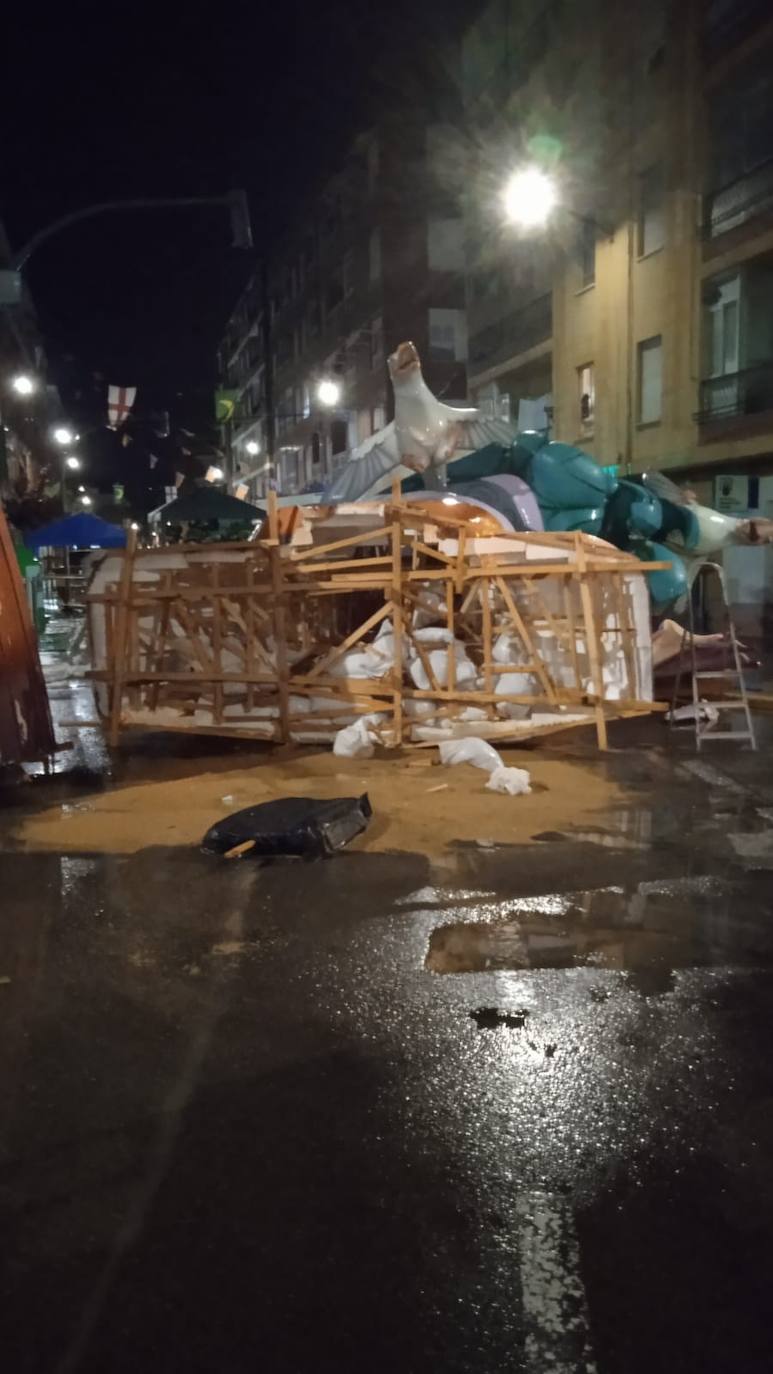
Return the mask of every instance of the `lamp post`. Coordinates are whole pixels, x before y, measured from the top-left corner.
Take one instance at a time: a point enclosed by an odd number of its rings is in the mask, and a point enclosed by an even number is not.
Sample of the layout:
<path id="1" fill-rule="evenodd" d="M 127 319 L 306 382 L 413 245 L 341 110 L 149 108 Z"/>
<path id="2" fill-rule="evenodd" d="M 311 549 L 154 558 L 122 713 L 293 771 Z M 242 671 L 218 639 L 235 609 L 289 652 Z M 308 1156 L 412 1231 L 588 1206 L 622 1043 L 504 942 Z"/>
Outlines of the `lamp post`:
<path id="1" fill-rule="evenodd" d="M 11 380 L 11 385 L 16 394 L 20 396 L 25 397 L 32 395 L 38 387 L 36 381 L 30 374 L 18 374 Z"/>
<path id="2" fill-rule="evenodd" d="M 600 231 L 608 238 L 613 238 L 613 230 L 592 216 L 586 215 L 565 204 L 561 198 L 558 185 L 555 179 L 536 165 L 526 165 L 513 172 L 502 189 L 502 201 L 505 217 L 509 222 L 525 230 L 544 228 L 555 211 L 559 209 L 577 221 Z"/>

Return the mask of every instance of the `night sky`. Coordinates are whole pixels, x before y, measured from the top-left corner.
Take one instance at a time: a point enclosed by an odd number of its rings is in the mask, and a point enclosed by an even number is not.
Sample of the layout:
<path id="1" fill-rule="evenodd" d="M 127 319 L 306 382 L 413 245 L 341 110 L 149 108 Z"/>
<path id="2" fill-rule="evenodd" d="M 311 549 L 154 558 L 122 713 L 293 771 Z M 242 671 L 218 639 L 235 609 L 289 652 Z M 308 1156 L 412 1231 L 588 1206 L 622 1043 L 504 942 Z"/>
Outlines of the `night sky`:
<path id="1" fill-rule="evenodd" d="M 176 18 L 161 0 L 156 5 L 60 7 L 45 21 L 39 8 L 18 6 L 4 24 L 0 108 L 3 131 L 0 174 L 0 212 L 14 247 L 49 220 L 95 200 L 142 195 L 217 194 L 243 184 L 250 194 L 257 249 L 270 249 L 317 181 L 328 172 L 375 102 L 402 99 L 418 78 L 417 57 L 478 7 L 470 0 L 436 3 L 390 0 L 389 5 L 285 0 L 276 5 L 232 4 L 193 6 Z M 72 229 L 39 251 L 27 270 L 56 379 L 65 391 L 97 370 L 109 381 L 139 385 L 145 405 L 172 409 L 173 421 L 197 426 L 210 414 L 216 341 L 250 263 L 229 247 L 230 231 L 225 211 L 181 211 L 100 218 Z"/>

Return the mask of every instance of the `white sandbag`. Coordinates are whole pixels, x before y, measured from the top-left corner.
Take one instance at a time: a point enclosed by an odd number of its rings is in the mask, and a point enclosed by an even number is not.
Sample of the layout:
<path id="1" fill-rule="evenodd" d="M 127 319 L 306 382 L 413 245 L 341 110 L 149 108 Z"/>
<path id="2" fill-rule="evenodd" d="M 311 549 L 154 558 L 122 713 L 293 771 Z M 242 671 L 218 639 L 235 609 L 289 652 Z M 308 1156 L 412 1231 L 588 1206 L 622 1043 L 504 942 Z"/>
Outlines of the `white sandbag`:
<path id="1" fill-rule="evenodd" d="M 440 763 L 449 766 L 468 763 L 489 773 L 503 766 L 501 757 L 491 744 L 479 738 L 470 737 L 443 741 L 439 745 Z"/>
<path id="2" fill-rule="evenodd" d="M 437 626 L 416 629 L 412 631 L 412 638 L 424 644 L 441 645 L 447 645 L 453 642 L 453 635 L 448 629 Z"/>
<path id="3" fill-rule="evenodd" d="M 501 793 L 513 795 L 527 794 L 531 792 L 530 781 L 530 775 L 527 770 L 501 765 L 492 771 L 486 784 L 486 789 Z"/>
<path id="4" fill-rule="evenodd" d="M 476 685 L 477 673 L 475 666 L 467 655 L 463 645 L 456 641 L 454 645 L 455 679 L 457 690 L 471 690 Z M 448 685 L 448 657 L 449 649 L 433 649 L 427 656 L 438 687 L 443 688 Z M 431 686 L 430 680 L 421 660 L 417 656 L 409 665 L 410 676 L 419 690 L 428 690 Z"/>
<path id="5" fill-rule="evenodd" d="M 517 665 L 526 662 L 526 651 L 520 637 L 513 633 L 506 631 L 499 635 L 493 646 L 492 653 L 493 660 L 500 664 L 510 664 Z"/>
<path id="6" fill-rule="evenodd" d="M 381 679 L 391 670 L 391 661 L 374 650 L 373 646 L 369 646 L 364 649 L 349 651 L 329 667 L 330 676 L 336 677 Z"/>
<path id="7" fill-rule="evenodd" d="M 336 733 L 333 744 L 333 753 L 338 756 L 352 758 L 356 757 L 369 758 L 374 755 L 374 746 L 364 719 L 360 719 L 353 724 L 345 727 Z"/>
<path id="8" fill-rule="evenodd" d="M 511 696 L 526 695 L 540 695 L 540 688 L 533 675 L 524 673 L 506 673 L 498 675 L 495 691 L 497 695 Z M 500 702 L 496 707 L 498 714 L 505 719 L 522 719 L 528 716 L 531 707 L 527 704 L 521 704 L 510 702 Z"/>
<path id="9" fill-rule="evenodd" d="M 374 752 L 374 745 L 378 740 L 376 729 L 385 719 L 383 714 L 374 713 L 360 717 L 357 721 L 338 731 L 333 741 L 333 751 L 336 756 L 371 758 Z"/>

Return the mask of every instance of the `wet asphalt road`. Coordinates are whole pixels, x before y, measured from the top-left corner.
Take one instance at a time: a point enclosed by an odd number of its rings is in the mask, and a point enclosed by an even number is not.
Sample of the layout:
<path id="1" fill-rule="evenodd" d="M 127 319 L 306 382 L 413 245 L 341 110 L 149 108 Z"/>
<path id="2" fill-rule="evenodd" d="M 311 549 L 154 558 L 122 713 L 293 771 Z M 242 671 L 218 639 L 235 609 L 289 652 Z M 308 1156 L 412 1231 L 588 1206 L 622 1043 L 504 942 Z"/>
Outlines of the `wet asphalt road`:
<path id="1" fill-rule="evenodd" d="M 518 849 L 459 848 L 438 864 L 419 856 L 341 855 L 323 864 L 221 864 L 199 853 L 155 848 L 127 858 L 4 854 L 0 944 L 0 1177 L 3 1367 L 16 1374 L 293 1371 L 458 1371 L 625 1374 L 769 1370 L 772 1362 L 768 1307 L 773 1278 L 773 927 L 770 908 L 773 800 L 765 757 L 713 752 L 704 761 L 635 747 L 600 764 L 636 788 L 637 799 L 582 836 L 548 835 Z M 13 805 L 35 805 L 62 784 L 55 778 Z"/>

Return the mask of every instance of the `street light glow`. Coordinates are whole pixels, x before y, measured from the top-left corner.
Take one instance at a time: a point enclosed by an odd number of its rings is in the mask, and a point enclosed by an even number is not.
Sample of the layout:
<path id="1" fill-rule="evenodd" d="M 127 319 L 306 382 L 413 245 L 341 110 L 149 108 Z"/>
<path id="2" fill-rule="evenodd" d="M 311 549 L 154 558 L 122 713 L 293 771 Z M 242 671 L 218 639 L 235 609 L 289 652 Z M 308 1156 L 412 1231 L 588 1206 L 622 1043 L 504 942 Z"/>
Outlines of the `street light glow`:
<path id="1" fill-rule="evenodd" d="M 67 426 L 61 426 L 54 429 L 53 436 L 55 442 L 63 446 L 71 445 L 74 441 L 74 434 Z"/>
<path id="2" fill-rule="evenodd" d="M 139 524 L 136 522 L 131 522 L 130 529 L 135 532 L 138 532 L 140 528 Z"/>
<path id="3" fill-rule="evenodd" d="M 92 498 L 87 494 L 82 494 L 79 498 L 81 502 L 84 506 L 90 506 L 92 503 Z"/>
<path id="4" fill-rule="evenodd" d="M 80 459 L 76 455 L 72 454 L 65 459 L 66 467 L 71 470 L 76 471 L 80 469 L 81 465 Z"/>
<path id="5" fill-rule="evenodd" d="M 222 481 L 224 476 L 223 470 L 219 467 L 215 466 L 210 466 L 207 471 L 206 475 L 206 479 L 211 482 L 215 482 Z"/>
<path id="6" fill-rule="evenodd" d="M 511 176 L 503 191 L 503 201 L 507 220 L 524 228 L 535 228 L 544 225 L 557 204 L 558 197 L 555 183 L 551 177 L 536 167 L 527 167 L 516 172 Z"/>
<path id="7" fill-rule="evenodd" d="M 246 452 L 251 456 L 257 456 L 260 451 L 260 446 L 258 442 L 254 440 L 249 440 L 245 445 Z"/>
<path id="8" fill-rule="evenodd" d="M 19 374 L 12 379 L 12 386 L 18 395 L 25 396 L 31 395 L 35 391 L 36 385 L 34 379 L 26 374 Z"/>
<path id="9" fill-rule="evenodd" d="M 319 384 L 317 390 L 317 396 L 320 403 L 327 407 L 334 407 L 339 403 L 341 396 L 341 387 L 339 383 L 332 379 L 324 379 Z"/>

